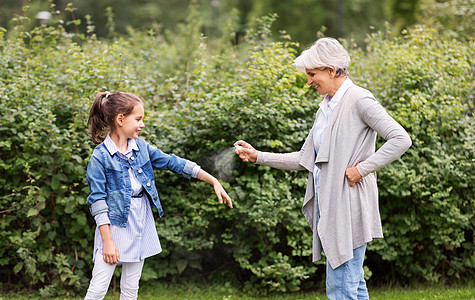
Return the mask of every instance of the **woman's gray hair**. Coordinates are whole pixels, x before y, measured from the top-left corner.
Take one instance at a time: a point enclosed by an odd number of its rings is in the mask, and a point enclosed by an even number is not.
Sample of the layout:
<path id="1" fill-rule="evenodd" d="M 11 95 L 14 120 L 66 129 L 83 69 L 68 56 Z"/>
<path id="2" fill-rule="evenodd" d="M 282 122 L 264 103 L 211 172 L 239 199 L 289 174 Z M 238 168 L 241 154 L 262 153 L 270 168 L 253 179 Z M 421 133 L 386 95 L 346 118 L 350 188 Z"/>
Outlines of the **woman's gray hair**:
<path id="1" fill-rule="evenodd" d="M 336 71 L 336 77 L 348 76 L 348 67 L 351 61 L 347 50 L 336 39 L 327 37 L 318 39 L 311 47 L 303 51 L 300 56 L 295 59 L 294 62 L 295 67 L 300 71 L 305 73 L 307 69 L 320 69 L 322 70 L 328 68 L 332 69 Z"/>

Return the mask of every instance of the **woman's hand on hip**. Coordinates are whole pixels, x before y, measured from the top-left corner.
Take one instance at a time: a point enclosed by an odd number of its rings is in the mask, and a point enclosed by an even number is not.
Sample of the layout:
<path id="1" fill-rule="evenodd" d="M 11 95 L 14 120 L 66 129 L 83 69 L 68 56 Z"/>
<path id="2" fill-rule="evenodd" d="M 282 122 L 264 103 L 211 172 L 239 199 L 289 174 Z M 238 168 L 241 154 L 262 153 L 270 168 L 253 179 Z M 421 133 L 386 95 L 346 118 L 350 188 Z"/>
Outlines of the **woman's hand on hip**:
<path id="1" fill-rule="evenodd" d="M 362 177 L 358 170 L 357 171 L 356 165 L 355 167 L 347 168 L 345 172 L 345 174 L 349 181 L 349 185 L 352 187 L 356 185 L 358 183 L 362 181 Z"/>
<path id="2" fill-rule="evenodd" d="M 235 152 L 242 160 L 246 162 L 250 161 L 254 163 L 257 159 L 257 150 L 253 148 L 250 144 L 242 140 L 238 141 L 234 143 L 235 148 Z"/>

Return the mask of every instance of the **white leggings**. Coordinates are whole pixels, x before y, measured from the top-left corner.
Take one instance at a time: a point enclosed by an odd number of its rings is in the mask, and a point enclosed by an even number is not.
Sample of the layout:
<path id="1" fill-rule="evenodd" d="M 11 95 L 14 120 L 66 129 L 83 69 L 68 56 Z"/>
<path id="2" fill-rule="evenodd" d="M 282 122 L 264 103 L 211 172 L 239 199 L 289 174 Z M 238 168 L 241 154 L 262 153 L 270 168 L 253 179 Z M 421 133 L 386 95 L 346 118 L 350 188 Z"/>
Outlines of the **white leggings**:
<path id="1" fill-rule="evenodd" d="M 105 262 L 101 256 L 96 257 L 89 288 L 84 300 L 99 300 L 104 298 L 107 292 L 116 266 L 116 264 L 112 265 Z M 137 299 L 139 286 L 139 282 L 144 262 L 144 260 L 137 262 L 122 262 L 122 271 L 120 283 L 120 300 L 133 300 Z"/>

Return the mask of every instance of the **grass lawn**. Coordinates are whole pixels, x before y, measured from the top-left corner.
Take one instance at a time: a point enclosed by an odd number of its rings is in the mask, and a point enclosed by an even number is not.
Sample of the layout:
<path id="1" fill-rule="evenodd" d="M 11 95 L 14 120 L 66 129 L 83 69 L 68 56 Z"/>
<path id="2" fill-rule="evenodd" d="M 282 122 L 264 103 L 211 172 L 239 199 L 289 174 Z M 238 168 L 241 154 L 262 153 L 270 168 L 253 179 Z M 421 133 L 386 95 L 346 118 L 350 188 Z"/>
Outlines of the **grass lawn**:
<path id="1" fill-rule="evenodd" d="M 259 299 L 282 299 L 286 300 L 327 299 L 323 291 L 313 293 L 309 292 L 278 294 L 274 294 L 264 297 L 258 297 L 244 294 L 240 291 L 236 289 L 217 286 L 216 285 L 207 287 L 192 285 L 187 286 L 179 285 L 171 285 L 169 286 L 161 285 L 156 288 L 151 288 L 140 290 L 138 299 L 194 299 L 225 300 L 240 299 L 244 300 Z M 418 300 L 439 299 L 443 300 L 450 299 L 466 299 L 475 300 L 475 287 L 473 283 L 462 285 L 456 285 L 451 287 L 447 287 L 439 285 L 431 286 L 421 286 L 405 288 L 397 287 L 379 288 L 370 288 L 370 298 L 373 300 Z M 23 294 L 7 295 L 0 294 L 0 300 L 41 299 L 39 296 L 31 296 Z M 118 300 L 120 295 L 116 292 L 115 294 L 109 292 L 105 300 Z M 62 300 L 84 299 L 80 297 L 63 297 L 59 298 L 51 298 L 49 299 Z"/>

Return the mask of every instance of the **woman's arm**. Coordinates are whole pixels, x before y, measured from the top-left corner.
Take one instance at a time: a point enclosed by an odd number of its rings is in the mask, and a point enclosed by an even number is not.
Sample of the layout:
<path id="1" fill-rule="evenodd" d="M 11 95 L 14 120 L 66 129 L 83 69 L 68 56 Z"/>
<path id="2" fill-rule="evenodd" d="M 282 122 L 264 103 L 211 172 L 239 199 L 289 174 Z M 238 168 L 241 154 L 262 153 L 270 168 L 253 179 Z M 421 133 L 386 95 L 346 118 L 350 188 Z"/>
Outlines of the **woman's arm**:
<path id="1" fill-rule="evenodd" d="M 213 176 L 202 169 L 200 169 L 197 176 L 197 179 L 201 180 L 210 184 L 214 187 L 215 192 L 221 204 L 224 203 L 224 204 L 228 203 L 229 207 L 232 208 L 232 201 L 218 180 Z"/>
<path id="2" fill-rule="evenodd" d="M 359 173 L 363 177 L 370 173 L 378 170 L 398 158 L 411 146 L 412 142 L 408 134 L 402 126 L 392 118 L 380 104 L 380 103 L 373 98 L 369 97 L 365 97 L 357 101 L 357 106 L 360 114 L 364 122 L 387 141 L 372 155 L 354 167 Z"/>
<path id="3" fill-rule="evenodd" d="M 235 152 L 244 162 L 250 161 L 259 164 L 279 169 L 286 170 L 302 170 L 305 168 L 300 164 L 300 160 L 302 156 L 302 150 L 298 152 L 284 153 L 280 153 L 260 152 L 255 149 L 248 143 L 244 141 L 240 140 L 235 143 L 234 146 L 237 146 Z"/>

